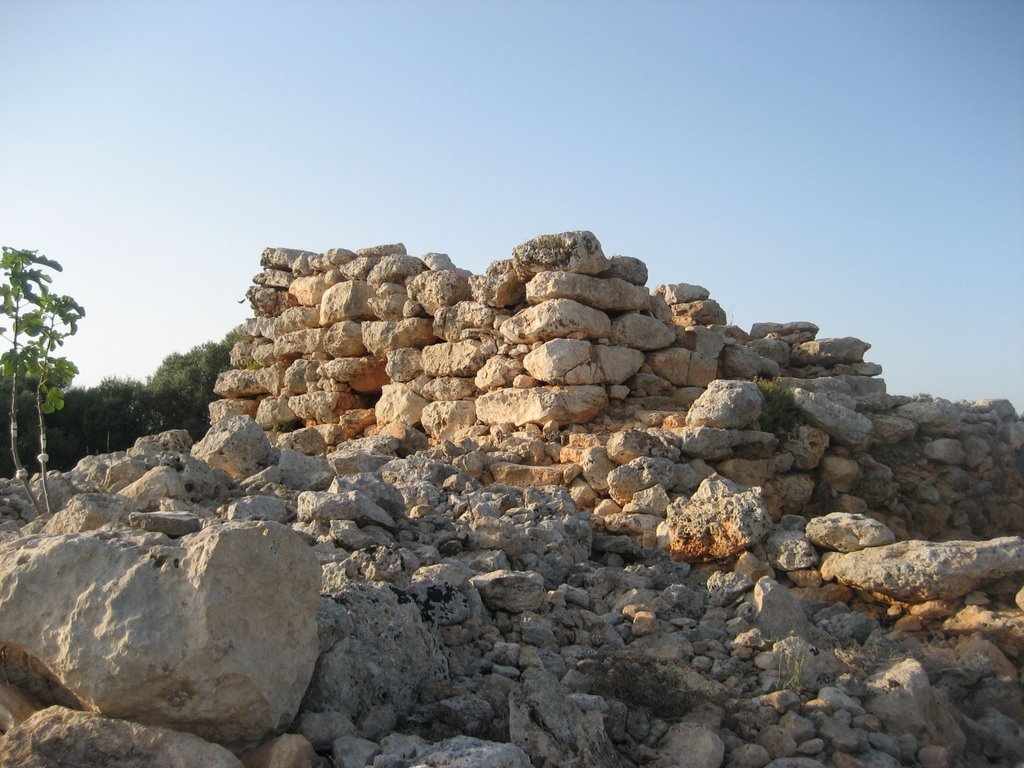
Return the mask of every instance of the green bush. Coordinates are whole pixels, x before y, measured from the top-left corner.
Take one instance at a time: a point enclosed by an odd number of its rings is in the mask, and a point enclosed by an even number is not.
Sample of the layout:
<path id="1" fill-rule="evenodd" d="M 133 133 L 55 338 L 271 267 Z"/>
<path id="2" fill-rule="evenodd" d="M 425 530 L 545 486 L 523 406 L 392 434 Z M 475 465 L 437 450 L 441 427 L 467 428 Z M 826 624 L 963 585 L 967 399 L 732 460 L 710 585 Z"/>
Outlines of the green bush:
<path id="1" fill-rule="evenodd" d="M 757 378 L 755 382 L 761 391 L 763 398 L 762 411 L 759 420 L 759 426 L 762 431 L 778 434 L 788 433 L 799 425 L 799 415 L 794 396 L 791 390 L 783 385 L 776 379 L 769 379 Z"/>

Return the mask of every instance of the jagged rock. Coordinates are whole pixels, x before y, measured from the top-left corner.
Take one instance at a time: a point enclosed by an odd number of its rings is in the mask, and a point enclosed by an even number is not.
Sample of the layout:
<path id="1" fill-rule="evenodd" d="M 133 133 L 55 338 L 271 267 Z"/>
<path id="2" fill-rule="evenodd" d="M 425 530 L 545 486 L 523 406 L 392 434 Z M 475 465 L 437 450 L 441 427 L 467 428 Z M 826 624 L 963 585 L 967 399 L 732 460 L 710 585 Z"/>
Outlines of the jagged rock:
<path id="1" fill-rule="evenodd" d="M 622 506 L 632 500 L 635 493 L 659 484 L 665 488 L 674 488 L 678 483 L 681 471 L 685 465 L 680 465 L 670 459 L 643 456 L 632 460 L 616 468 L 609 473 L 607 480 L 610 494 L 613 500 Z"/>
<path id="2" fill-rule="evenodd" d="M 835 512 L 809 520 L 805 530 L 806 539 L 818 547 L 845 553 L 856 551 L 866 548 L 891 544 L 896 540 L 893 532 L 882 523 L 862 514 Z"/>
<path id="3" fill-rule="evenodd" d="M 781 570 L 788 571 L 810 568 L 816 566 L 818 562 L 818 556 L 803 532 L 787 530 L 773 531 L 765 541 L 765 547 L 769 562 L 772 566 Z"/>
<path id="4" fill-rule="evenodd" d="M 276 394 L 279 388 L 278 372 L 271 368 L 260 368 L 253 370 L 230 370 L 222 372 L 218 375 L 213 389 L 214 393 L 223 398 L 241 398 L 269 394 Z"/>
<path id="5" fill-rule="evenodd" d="M 967 740 L 959 726 L 955 711 L 944 695 L 931 686 L 927 674 L 918 660 L 909 658 L 894 663 L 868 678 L 866 682 L 868 697 L 865 703 L 866 709 L 881 720 L 888 732 L 895 734 L 909 733 L 925 744 L 948 746 L 954 756 L 962 751 Z"/>
<path id="6" fill-rule="evenodd" d="M 574 231 L 559 234 L 541 235 L 513 248 L 512 266 L 519 276 L 526 279 L 539 272 L 552 271 L 561 271 L 591 275 L 599 274 L 609 268 L 611 262 L 604 256 L 599 240 L 589 231 Z"/>
<path id="7" fill-rule="evenodd" d="M 826 395 L 798 387 L 793 390 L 794 399 L 801 416 L 810 424 L 827 432 L 832 439 L 841 445 L 858 446 L 866 442 L 870 437 L 872 426 L 871 419 L 837 402 Z"/>
<path id="8" fill-rule="evenodd" d="M 621 764 L 613 746 L 599 719 L 589 719 L 567 699 L 556 678 L 543 668 L 530 668 L 523 673 L 520 685 L 509 697 L 509 729 L 511 741 L 526 752 L 535 768 L 555 768 L 560 765 L 575 768 L 618 768 Z"/>
<path id="9" fill-rule="evenodd" d="M 653 768 L 719 768 L 723 762 L 725 751 L 724 744 L 716 731 L 708 726 L 694 723 L 681 722 L 671 726 L 659 744 L 658 749 L 661 756 L 652 763 Z"/>
<path id="10" fill-rule="evenodd" d="M 526 285 L 526 300 L 531 304 L 537 304 L 550 299 L 570 299 L 600 310 L 617 312 L 643 310 L 648 307 L 649 295 L 645 288 L 617 278 L 599 278 L 571 272 L 546 271 L 535 274 Z"/>
<path id="11" fill-rule="evenodd" d="M 411 278 L 406 286 L 410 298 L 420 304 L 430 314 L 435 316 L 442 307 L 450 307 L 462 301 L 467 301 L 473 298 L 468 275 L 453 269 L 432 270 Z"/>
<path id="12" fill-rule="evenodd" d="M 129 519 L 130 526 L 139 530 L 164 534 L 170 538 L 179 538 L 185 535 L 198 532 L 202 526 L 200 518 L 194 513 L 183 511 L 162 510 L 151 512 L 134 512 L 130 514 Z"/>
<path id="13" fill-rule="evenodd" d="M 669 305 L 689 303 L 695 301 L 704 300 L 710 298 L 710 291 L 703 286 L 685 283 L 675 283 L 677 284 L 657 285 L 654 291 L 655 295 L 661 296 Z"/>
<path id="14" fill-rule="evenodd" d="M 796 366 L 817 365 L 834 366 L 840 364 L 862 363 L 864 353 L 871 348 L 870 344 L 853 337 L 843 337 L 801 342 L 792 346 L 790 357 L 791 363 Z"/>
<path id="15" fill-rule="evenodd" d="M 46 533 L 74 533 L 105 528 L 127 528 L 129 515 L 138 510 L 138 506 L 124 496 L 116 494 L 82 493 L 73 497 L 64 508 L 48 520 L 44 529 Z"/>
<path id="16" fill-rule="evenodd" d="M 573 385 L 614 384 L 623 382 L 638 371 L 644 362 L 643 353 L 626 347 L 597 346 L 581 340 L 565 339 L 554 339 L 539 346 L 526 355 L 523 361 L 524 368 L 535 378 L 546 383 Z"/>
<path id="17" fill-rule="evenodd" d="M 204 438 L 192 447 L 192 456 L 204 461 L 212 467 L 226 472 L 233 478 L 245 477 L 254 473 L 271 462 L 271 454 L 272 448 L 265 432 L 253 419 L 243 416 L 238 416 L 219 422 L 211 427 Z"/>
<path id="18" fill-rule="evenodd" d="M 400 384 L 391 384 L 383 386 L 381 396 L 375 407 L 376 422 L 381 425 L 385 424 L 396 423 L 412 426 L 420 423 L 423 410 L 429 404 L 427 400 L 414 392 L 408 385 Z"/>
<path id="19" fill-rule="evenodd" d="M 952 600 L 967 594 L 984 581 L 1024 571 L 1024 539 L 1017 537 L 1005 537 L 987 541 L 948 541 L 944 542 L 904 541 L 843 554 L 834 554 L 824 560 L 820 568 L 823 578 L 838 581 L 863 590 L 881 593 L 898 600 L 917 602 L 939 599 Z"/>
<path id="20" fill-rule="evenodd" d="M 687 427 L 699 427 L 704 426 L 722 429 L 743 429 L 755 423 L 760 415 L 762 407 L 763 399 L 757 385 L 750 382 L 718 379 L 710 383 L 707 389 L 693 404 L 687 413 L 686 421 Z"/>
<path id="21" fill-rule="evenodd" d="M 923 400 L 902 405 L 895 409 L 895 417 L 906 419 L 916 424 L 921 432 L 928 435 L 951 436 L 955 437 L 959 430 L 961 419 L 960 411 L 954 404 L 945 399 L 938 398 L 929 400 Z"/>
<path id="22" fill-rule="evenodd" d="M 376 357 L 384 359 L 389 351 L 409 347 L 423 347 L 437 340 L 433 332 L 433 324 L 429 319 L 416 317 L 401 320 L 366 322 L 362 323 L 362 341 L 367 350 Z"/>
<path id="23" fill-rule="evenodd" d="M 113 717 L 137 718 L 148 723 L 183 729 L 236 748 L 255 745 L 269 732 L 291 722 L 313 669 L 317 651 L 314 617 L 319 599 L 319 570 L 316 558 L 298 535 L 274 523 L 247 524 L 227 523 L 178 539 L 172 547 L 162 535 L 141 533 L 48 535 L 29 537 L 0 547 L 0 571 L 4 609 L 0 616 L 0 643 L 17 646 L 46 666 L 62 687 L 88 708 Z M 42 588 L 49 596 L 44 605 L 36 598 Z"/>
<path id="24" fill-rule="evenodd" d="M 262 520 L 283 523 L 295 517 L 295 509 L 284 500 L 273 496 L 261 495 L 251 495 L 234 501 L 228 504 L 225 511 L 225 519 L 244 521 L 249 520 Z"/>
<path id="25" fill-rule="evenodd" d="M 542 576 L 536 573 L 505 570 L 500 570 L 472 577 L 469 581 L 471 585 L 479 591 L 485 605 L 494 610 L 501 610 L 513 613 L 539 610 L 546 601 L 546 593 Z"/>
<path id="26" fill-rule="evenodd" d="M 671 326 L 659 319 L 651 316 L 637 313 L 626 313 L 617 317 L 611 322 L 611 344 L 624 346 L 643 351 L 658 350 L 669 346 L 675 342 L 677 336 Z"/>
<path id="27" fill-rule="evenodd" d="M 710 560 L 723 558 L 738 554 L 764 539 L 771 527 L 771 522 L 758 489 L 747 489 L 717 475 L 705 479 L 689 500 L 677 500 L 668 507 L 666 520 L 658 529 L 658 545 L 687 560 Z"/>
<path id="28" fill-rule="evenodd" d="M 559 338 L 577 338 L 592 339 L 609 338 L 611 334 L 611 322 L 605 313 L 569 299 L 551 299 L 523 310 L 501 324 L 500 331 L 502 338 L 514 344 L 531 343 Z"/>
<path id="29" fill-rule="evenodd" d="M 409 757 L 401 756 L 389 757 L 388 765 L 394 768 L 473 768 L 477 766 L 489 768 L 534 768 L 529 756 L 519 747 L 514 744 L 487 741 L 468 736 L 458 736 L 433 744 L 425 744 L 414 750 L 415 754 Z"/>
<path id="30" fill-rule="evenodd" d="M 136 768 L 143 765 L 165 768 L 181 766 L 201 766 L 205 768 L 242 768 L 242 763 L 229 750 L 188 733 L 181 733 L 164 727 L 150 726 L 54 706 L 39 712 L 0 738 L 0 768 L 51 768 L 55 766 L 102 766 L 106 768 Z"/>
<path id="31" fill-rule="evenodd" d="M 242 761 L 246 768 L 312 768 L 317 764 L 318 758 L 313 746 L 302 736 L 298 734 L 288 733 L 281 735 L 257 749 L 242 756 Z"/>
<path id="32" fill-rule="evenodd" d="M 480 342 L 465 340 L 467 341 L 447 342 L 425 346 L 422 351 L 421 364 L 424 372 L 431 377 L 448 376 L 462 377 L 469 376 L 475 376 L 489 357 Z"/>
<path id="33" fill-rule="evenodd" d="M 579 386 L 559 388 L 508 389 L 492 391 L 481 395 L 476 402 L 477 419 L 486 424 L 512 423 L 518 425 L 552 421 L 560 423 L 587 423 L 607 406 L 608 398 L 603 386 Z"/>
<path id="34" fill-rule="evenodd" d="M 325 603 L 340 609 L 330 620 L 332 638 L 322 651 L 303 703 L 303 711 L 339 711 L 357 721 L 375 707 L 385 704 L 392 706 L 399 717 L 409 713 L 424 687 L 446 680 L 448 674 L 447 661 L 423 622 L 418 607 L 407 594 L 387 587 L 362 583 L 345 577 L 343 569 L 334 564 L 324 568 Z"/>

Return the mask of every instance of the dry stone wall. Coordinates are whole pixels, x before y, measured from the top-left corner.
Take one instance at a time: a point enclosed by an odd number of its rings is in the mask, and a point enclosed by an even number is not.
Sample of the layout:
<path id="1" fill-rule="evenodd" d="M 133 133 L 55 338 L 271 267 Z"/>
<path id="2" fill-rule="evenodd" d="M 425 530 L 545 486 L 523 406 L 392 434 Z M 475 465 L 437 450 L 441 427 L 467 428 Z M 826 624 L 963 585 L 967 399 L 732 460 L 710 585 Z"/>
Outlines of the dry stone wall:
<path id="1" fill-rule="evenodd" d="M 580 231 L 534 237 L 478 276 L 456 267 L 444 253 L 410 257 L 402 243 L 320 253 L 267 248 L 248 296 L 255 313 L 217 383 L 210 421 L 247 414 L 289 447 L 303 440 L 334 454 L 354 439 L 392 437 L 405 446 L 464 440 L 485 453 L 480 480 L 516 485 L 564 483 L 580 506 L 594 511 L 597 533 L 633 536 L 641 546 L 653 544 L 671 498 L 693 492 L 702 479 L 715 473 L 746 487 L 761 487 L 772 518 L 837 512 L 873 515 L 902 537 L 988 536 L 1024 531 L 1024 488 L 1020 487 L 1024 428 L 1007 400 L 952 403 L 938 398 L 889 396 L 878 364 L 863 359 L 871 345 L 855 337 L 818 338 L 818 326 L 807 321 L 755 323 L 748 332 L 728 323 L 724 310 L 705 287 L 680 282 L 647 290 L 648 268 L 639 258 L 606 255 L 593 233 Z M 754 379 L 775 379 L 794 396 L 800 426 L 784 434 L 765 433 L 758 425 L 763 399 Z M 507 443 L 515 434 L 544 441 L 527 451 Z M 668 476 L 635 464 L 640 460 L 672 463 Z"/>

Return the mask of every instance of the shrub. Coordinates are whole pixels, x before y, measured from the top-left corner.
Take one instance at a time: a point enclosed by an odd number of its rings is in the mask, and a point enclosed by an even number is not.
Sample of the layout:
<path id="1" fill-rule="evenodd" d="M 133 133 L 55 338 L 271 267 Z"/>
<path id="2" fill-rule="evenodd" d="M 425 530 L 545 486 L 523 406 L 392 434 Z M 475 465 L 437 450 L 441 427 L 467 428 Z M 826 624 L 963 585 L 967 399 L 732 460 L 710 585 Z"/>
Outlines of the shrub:
<path id="1" fill-rule="evenodd" d="M 761 391 L 763 398 L 762 411 L 759 420 L 759 426 L 762 431 L 778 434 L 782 434 L 792 431 L 799 423 L 799 415 L 794 396 L 791 390 L 783 385 L 776 379 L 769 379 L 757 378 L 755 382 Z"/>

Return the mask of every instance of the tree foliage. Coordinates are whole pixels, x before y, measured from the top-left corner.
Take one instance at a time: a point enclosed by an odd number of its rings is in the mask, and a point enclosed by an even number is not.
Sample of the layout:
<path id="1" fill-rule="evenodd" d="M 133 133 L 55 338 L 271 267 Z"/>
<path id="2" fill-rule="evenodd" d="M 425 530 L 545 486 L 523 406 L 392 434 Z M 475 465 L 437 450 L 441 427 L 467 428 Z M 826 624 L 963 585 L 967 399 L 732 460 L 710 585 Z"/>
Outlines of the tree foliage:
<path id="1" fill-rule="evenodd" d="M 108 377 L 93 387 L 72 387 L 64 395 L 64 408 L 47 418 L 47 442 L 49 446 L 50 464 L 54 469 L 68 470 L 86 455 L 129 449 L 138 437 L 169 429 L 184 428 L 197 440 L 209 429 L 208 405 L 215 398 L 213 387 L 218 374 L 229 367 L 229 352 L 239 335 L 233 331 L 219 341 L 203 343 L 185 352 L 168 355 L 145 381 L 129 378 Z M 23 462 L 30 460 L 38 445 L 26 434 L 19 437 L 19 455 Z M 18 411 L 22 418 L 30 416 L 34 407 L 30 392 L 18 393 Z M 9 476 L 16 470 L 9 455 L 0 458 L 0 475 Z M 0 388 L 0 410 L 8 412 L 10 404 L 10 388 Z"/>

